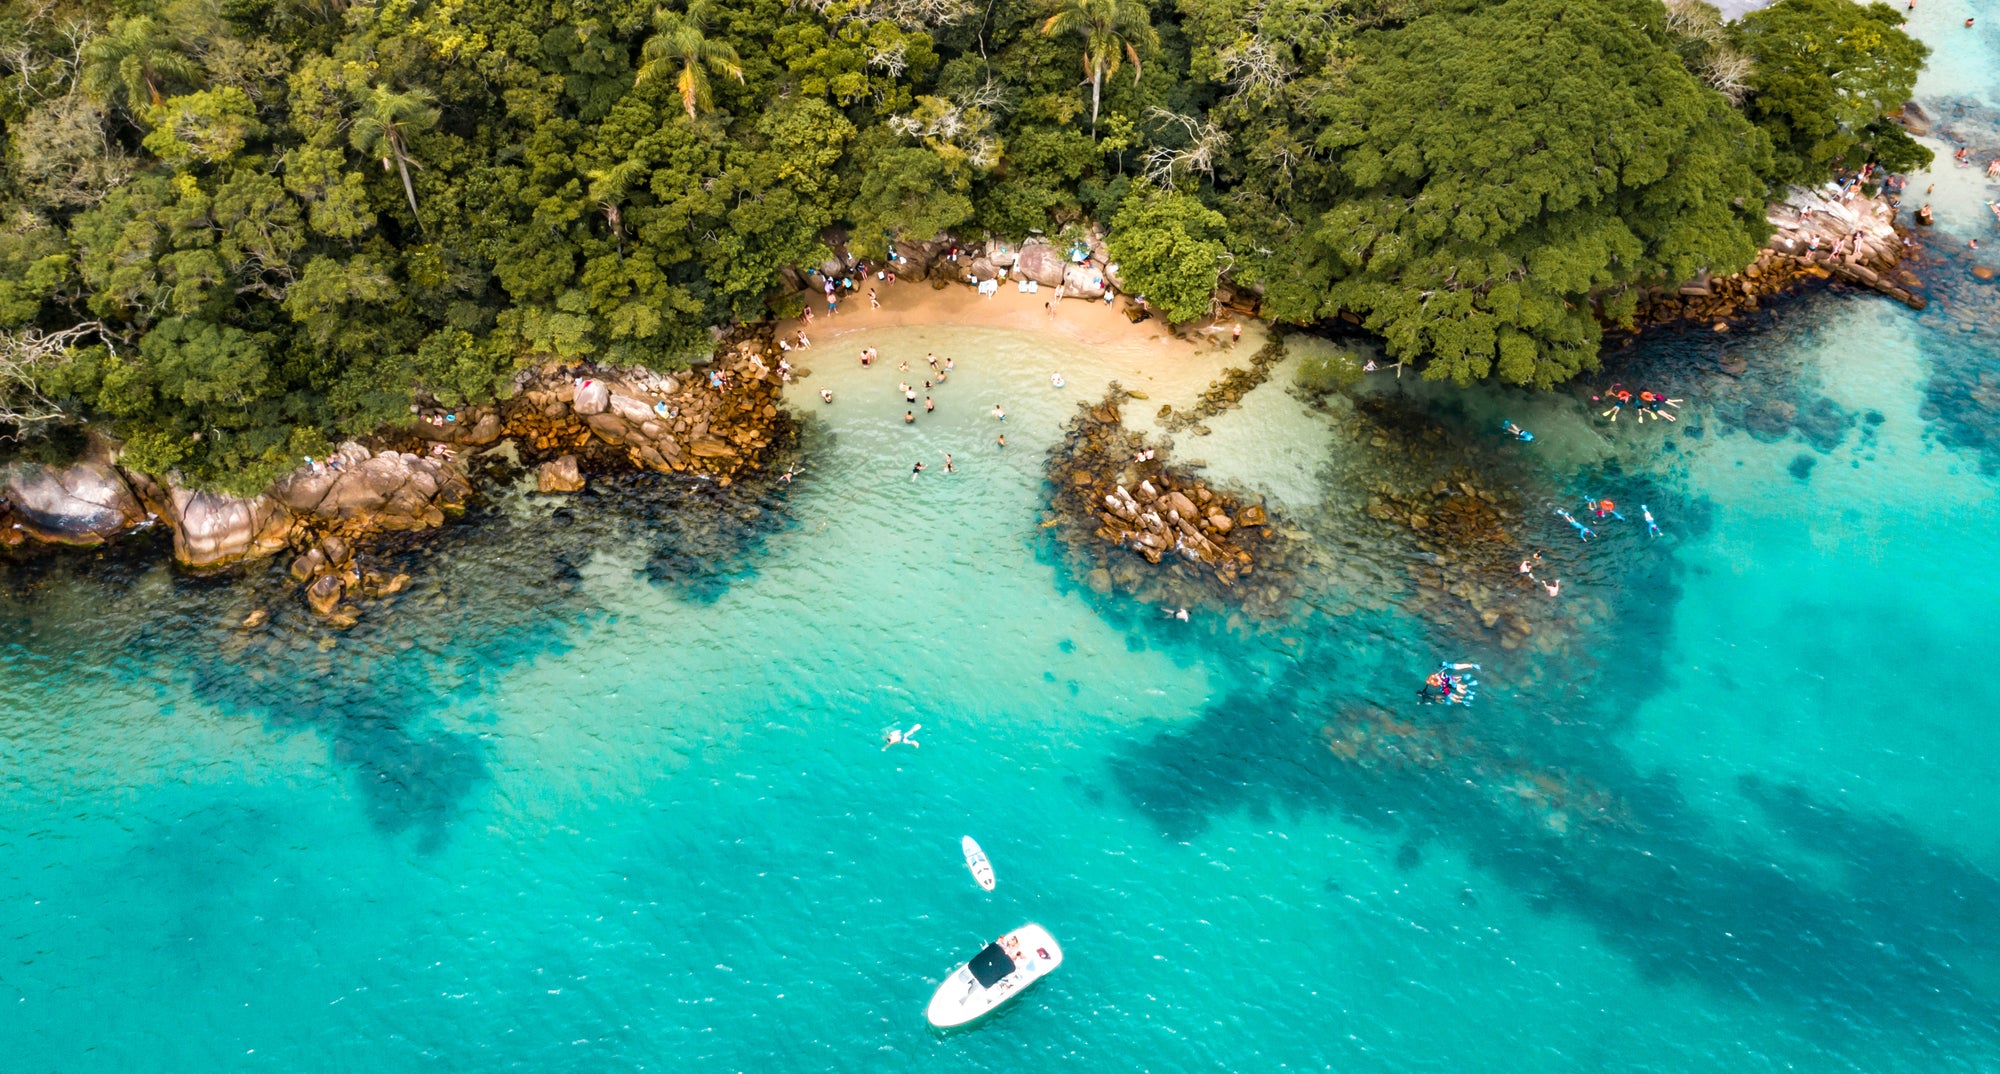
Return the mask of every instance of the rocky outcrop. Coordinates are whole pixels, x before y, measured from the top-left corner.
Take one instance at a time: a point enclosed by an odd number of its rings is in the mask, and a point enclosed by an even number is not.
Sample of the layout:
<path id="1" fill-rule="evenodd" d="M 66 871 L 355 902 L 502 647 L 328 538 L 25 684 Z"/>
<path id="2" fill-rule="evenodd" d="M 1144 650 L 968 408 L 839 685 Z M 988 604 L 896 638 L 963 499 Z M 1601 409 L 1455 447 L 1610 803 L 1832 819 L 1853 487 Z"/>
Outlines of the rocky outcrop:
<path id="1" fill-rule="evenodd" d="M 148 513 L 113 462 L 107 445 L 95 441 L 84 457 L 63 468 L 17 460 L 0 471 L 0 543 L 16 543 L 25 539 L 69 545 L 95 545 L 146 522 Z"/>
<path id="2" fill-rule="evenodd" d="M 1896 210 L 1884 197 L 1838 199 L 1824 196 L 1824 192 L 1794 188 L 1785 202 L 1773 202 L 1766 213 L 1776 231 L 1752 264 L 1740 273 L 1724 277 L 1701 277 L 1672 290 L 1642 293 L 1634 323 L 1641 325 L 1690 321 L 1714 325 L 1717 331 L 1727 331 L 1732 318 L 1759 310 L 1759 300 L 1795 290 L 1810 283 L 1835 279 L 1883 293 L 1916 309 L 1924 309 L 1928 301 L 1918 292 L 1922 281 L 1898 266 L 1905 252 L 1905 240 L 1895 227 Z"/>
<path id="3" fill-rule="evenodd" d="M 678 378 L 646 371 L 550 366 L 529 377 L 515 396 L 498 407 L 500 430 L 517 442 L 524 460 L 556 462 L 572 456 L 571 470 L 559 468 L 549 480 L 581 486 L 583 472 L 593 468 L 632 468 L 660 472 L 704 474 L 726 484 L 741 473 L 760 468 L 774 446 L 795 436 L 790 415 L 781 405 L 782 379 L 776 368 L 779 354 L 768 340 L 768 327 L 726 347 L 704 367 Z"/>
<path id="4" fill-rule="evenodd" d="M 246 499 L 211 491 L 195 491 L 169 484 L 159 515 L 172 530 L 175 558 L 184 565 L 197 568 L 216 567 L 247 558 L 260 558 L 288 547 L 293 519 L 270 496 L 262 495 Z"/>
<path id="5" fill-rule="evenodd" d="M 1103 403 L 1082 406 L 1063 440 L 1051 453 L 1047 476 L 1055 492 L 1047 522 L 1069 546 L 1085 585 L 1102 594 L 1120 592 L 1149 602 L 1184 605 L 1204 600 L 1241 606 L 1254 616 L 1282 617 L 1297 590 L 1290 571 L 1265 569 L 1288 559 L 1288 540 L 1280 539 L 1264 506 L 1212 487 L 1186 469 L 1173 467 L 1164 457 L 1168 450 L 1123 427 L 1120 407 L 1127 395 L 1115 387 Z"/>
<path id="6" fill-rule="evenodd" d="M 1045 242 L 1024 244 L 1019 250 L 1015 268 L 1016 274 L 1045 287 L 1053 287 L 1063 282 L 1065 262 L 1061 253 Z"/>

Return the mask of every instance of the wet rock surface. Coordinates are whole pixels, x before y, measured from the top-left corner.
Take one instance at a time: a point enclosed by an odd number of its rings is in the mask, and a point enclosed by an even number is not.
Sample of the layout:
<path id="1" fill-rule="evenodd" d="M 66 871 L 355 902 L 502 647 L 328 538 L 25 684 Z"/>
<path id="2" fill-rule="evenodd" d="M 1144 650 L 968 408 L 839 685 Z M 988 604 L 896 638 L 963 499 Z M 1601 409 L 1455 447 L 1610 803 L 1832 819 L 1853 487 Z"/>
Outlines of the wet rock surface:
<path id="1" fill-rule="evenodd" d="M 1047 469 L 1052 501 L 1043 525 L 1053 530 L 1075 574 L 1094 593 L 1126 597 L 1172 609 L 1202 605 L 1265 620 L 1282 617 L 1297 594 L 1293 541 L 1256 498 L 1211 486 L 1188 468 L 1173 465 L 1168 445 L 1152 443 L 1124 426 L 1121 407 L 1130 397 L 1115 385 L 1102 402 L 1081 404 L 1062 441 L 1050 453 Z"/>
<path id="2" fill-rule="evenodd" d="M 1274 330 L 1268 342 L 1250 357 L 1247 368 L 1229 368 L 1204 390 L 1193 407 L 1183 411 L 1166 404 L 1159 408 L 1158 419 L 1163 427 L 1171 431 L 1189 430 L 1200 436 L 1209 430 L 1201 423 L 1223 412 L 1240 406 L 1242 398 L 1267 380 L 1275 366 L 1282 362 L 1286 353 L 1282 331 Z"/>
<path id="3" fill-rule="evenodd" d="M 1771 203 L 1767 216 L 1776 231 L 1749 268 L 1730 276 L 1698 279 L 1669 290 L 1642 293 L 1634 322 L 1638 326 L 1694 322 L 1719 332 L 1731 331 L 1746 315 L 1755 314 L 1770 298 L 1834 280 L 1880 292 L 1919 310 L 1926 306 L 1920 278 L 1900 267 L 1908 248 L 1905 236 L 1896 228 L 1896 210 L 1885 197 L 1834 199 L 1823 192 L 1793 188 L 1785 201 Z"/>

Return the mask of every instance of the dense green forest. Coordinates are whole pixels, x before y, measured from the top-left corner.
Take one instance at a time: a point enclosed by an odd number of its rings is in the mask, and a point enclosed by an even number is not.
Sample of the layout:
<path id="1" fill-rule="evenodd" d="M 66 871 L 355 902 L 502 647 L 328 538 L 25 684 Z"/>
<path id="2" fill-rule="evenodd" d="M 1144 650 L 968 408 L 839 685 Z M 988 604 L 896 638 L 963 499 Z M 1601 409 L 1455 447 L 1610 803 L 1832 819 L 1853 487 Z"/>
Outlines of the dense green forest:
<path id="1" fill-rule="evenodd" d="M 782 298 L 780 269 L 823 261 L 829 229 L 844 230 L 855 253 L 880 255 L 886 243 L 1106 226 L 1129 285 L 1180 319 L 1203 313 L 1218 278 L 1262 292 L 1266 317 L 1307 324 L 1348 311 L 1432 377 L 1552 385 L 1594 365 L 1602 325 L 1629 317 L 1637 287 L 1741 268 L 1766 236 L 1763 203 L 1772 190 L 1876 159 L 1897 170 L 1929 159 L 1893 122 L 1927 54 L 1885 4 L 1785 0 L 1732 24 L 1692 0 L 962 0 L 13 0 L 0 15 L 0 412 L 0 433 L 86 418 L 113 427 L 134 467 L 249 489 L 335 438 L 405 415 L 415 392 L 453 403 L 491 397 L 519 367 L 554 356 L 667 367 L 708 347 L 710 326 L 762 317 Z"/>

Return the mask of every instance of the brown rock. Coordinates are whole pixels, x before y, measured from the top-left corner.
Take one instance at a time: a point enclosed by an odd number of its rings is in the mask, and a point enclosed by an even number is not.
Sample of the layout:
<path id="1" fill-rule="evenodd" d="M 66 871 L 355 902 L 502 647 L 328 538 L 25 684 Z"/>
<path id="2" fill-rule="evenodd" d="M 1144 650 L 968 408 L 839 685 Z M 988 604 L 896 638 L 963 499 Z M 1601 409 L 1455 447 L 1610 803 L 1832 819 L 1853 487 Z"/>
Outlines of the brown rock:
<path id="1" fill-rule="evenodd" d="M 1237 516 L 1237 524 L 1246 527 L 1252 527 L 1266 525 L 1267 517 L 1265 510 L 1260 505 L 1251 505 L 1242 509 Z"/>
<path id="2" fill-rule="evenodd" d="M 325 556 L 317 547 L 295 558 L 289 569 L 290 575 L 297 581 L 304 582 L 323 572 L 327 565 Z"/>
<path id="3" fill-rule="evenodd" d="M 537 468 L 537 488 L 540 493 L 566 493 L 579 491 L 585 487 L 585 481 L 580 472 L 577 458 L 573 455 L 564 455 L 557 459 L 544 463 Z"/>
<path id="4" fill-rule="evenodd" d="M 328 574 L 320 577 L 306 588 L 306 597 L 309 605 L 315 613 L 324 616 L 332 614 L 344 594 L 345 589 L 341 579 L 336 575 Z"/>
<path id="5" fill-rule="evenodd" d="M 738 456 L 736 449 L 724 441 L 704 436 L 694 440 L 688 450 L 695 458 L 734 458 Z"/>

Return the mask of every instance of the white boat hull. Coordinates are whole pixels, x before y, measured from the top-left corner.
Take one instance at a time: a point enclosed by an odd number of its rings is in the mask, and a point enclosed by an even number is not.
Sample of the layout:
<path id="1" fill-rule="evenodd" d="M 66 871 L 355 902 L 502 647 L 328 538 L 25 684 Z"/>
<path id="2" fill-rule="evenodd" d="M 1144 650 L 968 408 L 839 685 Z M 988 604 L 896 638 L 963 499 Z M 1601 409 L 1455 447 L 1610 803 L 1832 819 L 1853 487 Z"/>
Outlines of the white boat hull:
<path id="1" fill-rule="evenodd" d="M 1007 1002 L 1060 965 L 1064 955 L 1053 937 L 1039 925 L 1028 923 L 999 938 L 975 959 L 958 967 L 934 993 L 926 1012 L 931 1025 L 946 1029 L 967 1024 Z M 985 972 L 989 977 L 983 983 L 975 969 Z M 995 957 L 995 947 L 1004 953 L 1004 959 Z"/>
<path id="2" fill-rule="evenodd" d="M 976 882 L 986 891 L 994 891 L 996 884 L 996 877 L 989 860 L 977 842 L 971 836 L 964 836 L 962 840 L 962 848 L 968 868 Z"/>

